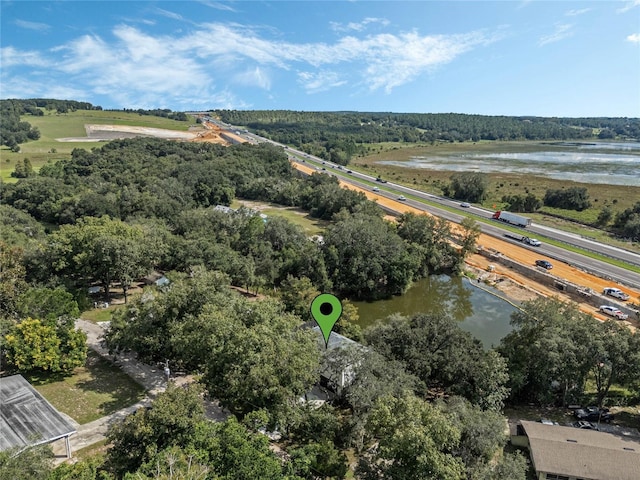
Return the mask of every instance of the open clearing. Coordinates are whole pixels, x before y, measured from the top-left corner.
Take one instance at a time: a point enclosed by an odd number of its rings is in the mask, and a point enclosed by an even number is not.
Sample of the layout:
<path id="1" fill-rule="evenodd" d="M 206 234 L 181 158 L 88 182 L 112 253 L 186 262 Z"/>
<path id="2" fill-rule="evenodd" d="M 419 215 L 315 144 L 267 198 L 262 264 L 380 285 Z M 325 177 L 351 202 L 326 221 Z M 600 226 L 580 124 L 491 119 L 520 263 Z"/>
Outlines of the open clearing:
<path id="1" fill-rule="evenodd" d="M 0 148 L 0 178 L 6 182 L 14 182 L 18 180 L 10 176 L 14 169 L 16 162 L 28 158 L 36 172 L 45 164 L 70 158 L 71 152 L 76 148 L 88 150 L 101 147 L 105 141 L 136 136 L 150 136 L 180 140 L 213 142 L 228 144 L 211 125 L 204 126 L 196 124 L 195 118 L 191 117 L 188 122 L 183 122 L 161 117 L 125 112 L 93 110 L 89 111 L 80 110 L 62 114 L 46 111 L 44 116 L 38 117 L 24 114 L 20 119 L 26 121 L 41 131 L 40 140 L 27 142 L 20 145 L 21 151 L 17 153 L 4 146 Z"/>
<path id="2" fill-rule="evenodd" d="M 239 199 L 235 199 L 230 206 L 233 208 L 238 208 L 241 206 L 261 212 L 268 216 L 279 216 L 285 218 L 291 222 L 302 227 L 304 231 L 308 236 L 319 235 L 330 222 L 313 218 L 306 211 L 293 207 L 285 207 L 281 205 L 265 202 L 258 202 Z"/>
<path id="3" fill-rule="evenodd" d="M 77 368 L 72 376 L 56 379 L 50 376 L 43 376 L 42 379 L 37 376 L 26 377 L 29 382 L 58 410 L 69 416 L 81 425 L 115 412 L 123 408 L 134 404 L 144 397 L 144 389 L 119 369 L 100 357 L 97 353 L 89 349 L 85 366 Z"/>

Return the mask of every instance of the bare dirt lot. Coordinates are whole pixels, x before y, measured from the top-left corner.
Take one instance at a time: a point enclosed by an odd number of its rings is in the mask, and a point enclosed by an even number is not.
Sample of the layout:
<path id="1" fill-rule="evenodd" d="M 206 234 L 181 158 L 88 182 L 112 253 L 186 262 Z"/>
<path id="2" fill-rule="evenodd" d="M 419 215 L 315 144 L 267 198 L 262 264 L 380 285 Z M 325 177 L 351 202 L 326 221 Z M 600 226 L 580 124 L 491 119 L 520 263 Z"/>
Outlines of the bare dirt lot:
<path id="1" fill-rule="evenodd" d="M 75 137 L 57 138 L 56 140 L 62 142 L 85 142 L 108 141 L 118 139 L 140 137 L 152 137 L 175 140 L 198 142 L 209 142 L 229 145 L 228 141 L 222 138 L 220 129 L 214 125 L 206 122 L 199 126 L 190 128 L 189 131 L 180 131 L 165 129 L 135 126 L 119 125 L 85 124 L 85 128 L 87 135 L 86 137 Z"/>

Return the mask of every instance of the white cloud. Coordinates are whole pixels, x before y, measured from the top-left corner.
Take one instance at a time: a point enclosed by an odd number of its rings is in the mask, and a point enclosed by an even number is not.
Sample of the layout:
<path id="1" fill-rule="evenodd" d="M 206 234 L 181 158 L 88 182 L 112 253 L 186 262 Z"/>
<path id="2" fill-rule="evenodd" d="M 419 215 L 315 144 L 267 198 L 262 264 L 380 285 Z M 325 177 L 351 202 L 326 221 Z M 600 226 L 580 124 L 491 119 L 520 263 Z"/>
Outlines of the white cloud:
<path id="1" fill-rule="evenodd" d="M 625 13 L 635 7 L 640 6 L 640 0 L 630 0 L 632 1 L 627 1 L 625 5 L 622 7 L 616 10 L 617 13 Z"/>
<path id="2" fill-rule="evenodd" d="M 160 15 L 165 16 L 165 17 L 177 20 L 184 20 L 184 18 L 180 14 L 159 8 L 156 8 L 154 11 Z"/>
<path id="3" fill-rule="evenodd" d="M 308 93 L 315 93 L 346 85 L 364 85 L 370 89 L 388 92 L 454 60 L 464 53 L 497 40 L 501 34 L 479 31 L 454 35 L 423 35 L 416 31 L 394 34 L 348 35 L 329 43 L 290 43 L 264 30 L 233 24 L 210 23 L 196 27 L 187 33 L 174 32 L 170 35 L 153 35 L 130 25 L 118 25 L 112 29 L 113 38 L 86 34 L 45 52 L 22 52 L 8 46 L 2 49 L 3 78 L 11 78 L 12 67 L 48 67 L 49 83 L 63 84 L 80 91 L 107 96 L 121 106 L 148 108 L 171 104 L 193 108 L 202 99 L 221 108 L 243 108 L 247 106 L 229 91 L 235 85 L 271 90 L 274 70 L 289 72 Z M 370 23 L 380 23 L 380 19 L 364 19 Z"/>
<path id="4" fill-rule="evenodd" d="M 238 11 L 226 3 L 217 2 L 210 0 L 198 0 L 199 2 L 200 3 L 211 8 L 223 11 L 236 12 Z"/>
<path id="5" fill-rule="evenodd" d="M 382 18 L 368 17 L 360 22 L 351 22 L 344 24 L 337 22 L 329 22 L 330 26 L 333 30 L 338 32 L 355 31 L 359 32 L 365 30 L 369 24 L 379 24 L 383 26 L 387 26 L 390 22 L 386 19 Z"/>
<path id="6" fill-rule="evenodd" d="M 554 32 L 548 35 L 542 36 L 539 40 L 537 45 L 542 46 L 552 43 L 560 41 L 573 35 L 572 29 L 574 25 L 570 24 L 556 24 Z"/>
<path id="7" fill-rule="evenodd" d="M 586 13 L 592 10 L 592 8 L 585 8 L 583 9 L 573 9 L 566 12 L 565 11 L 565 16 L 578 16 Z"/>
<path id="8" fill-rule="evenodd" d="M 43 31 L 48 31 L 51 27 L 50 25 L 43 23 L 27 21 L 16 19 L 14 22 L 14 24 L 22 28 L 31 30 L 45 32 Z"/>
<path id="9" fill-rule="evenodd" d="M 255 68 L 244 71 L 234 76 L 234 81 L 239 84 L 247 86 L 255 86 L 265 90 L 270 90 L 271 86 L 271 80 L 266 70 L 257 66 Z"/>
<path id="10" fill-rule="evenodd" d="M 298 81 L 305 89 L 309 93 L 317 93 L 329 90 L 339 86 L 345 85 L 347 81 L 341 78 L 339 73 L 332 71 L 322 71 L 318 72 L 298 72 Z"/>
<path id="11" fill-rule="evenodd" d="M 633 43 L 640 43 L 640 33 L 633 33 L 635 34 L 631 34 L 626 37 L 626 40 Z"/>
<path id="12" fill-rule="evenodd" d="M 4 70 L 5 69 L 10 67 L 19 66 L 44 67 L 49 66 L 49 61 L 44 58 L 40 52 L 32 51 L 21 51 L 11 46 L 0 48 L 0 62 Z"/>

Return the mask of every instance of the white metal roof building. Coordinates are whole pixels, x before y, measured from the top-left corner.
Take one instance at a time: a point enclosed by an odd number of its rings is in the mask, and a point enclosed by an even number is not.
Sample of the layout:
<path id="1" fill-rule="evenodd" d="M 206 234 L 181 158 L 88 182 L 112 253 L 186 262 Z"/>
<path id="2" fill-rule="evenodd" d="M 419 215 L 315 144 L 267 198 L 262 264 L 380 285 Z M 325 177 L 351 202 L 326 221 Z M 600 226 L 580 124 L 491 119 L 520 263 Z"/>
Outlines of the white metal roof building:
<path id="1" fill-rule="evenodd" d="M 20 450 L 25 448 L 55 441 L 65 437 L 67 458 L 72 456 L 69 441 L 69 436 L 76 432 L 76 428 L 19 374 L 7 377 L 0 378 L 0 450 L 6 450 L 16 448 Z"/>

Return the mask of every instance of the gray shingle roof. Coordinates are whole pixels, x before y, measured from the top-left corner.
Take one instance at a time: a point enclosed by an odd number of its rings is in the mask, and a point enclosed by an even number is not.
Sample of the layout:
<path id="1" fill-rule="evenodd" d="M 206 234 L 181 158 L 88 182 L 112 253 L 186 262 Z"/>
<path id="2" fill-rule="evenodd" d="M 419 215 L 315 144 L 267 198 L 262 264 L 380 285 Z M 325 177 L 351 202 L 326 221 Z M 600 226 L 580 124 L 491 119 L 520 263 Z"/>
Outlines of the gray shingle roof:
<path id="1" fill-rule="evenodd" d="M 20 375 L 15 375 L 7 377 L 0 378 L 0 450 L 25 447 L 49 442 L 69 435 L 76 432 L 74 426 L 66 419 Z"/>
<path id="2" fill-rule="evenodd" d="M 536 471 L 594 480 L 637 480 L 640 476 L 640 440 L 621 437 L 609 433 L 563 426 L 545 425 L 538 422 L 520 421 L 529 439 L 531 455 Z"/>

